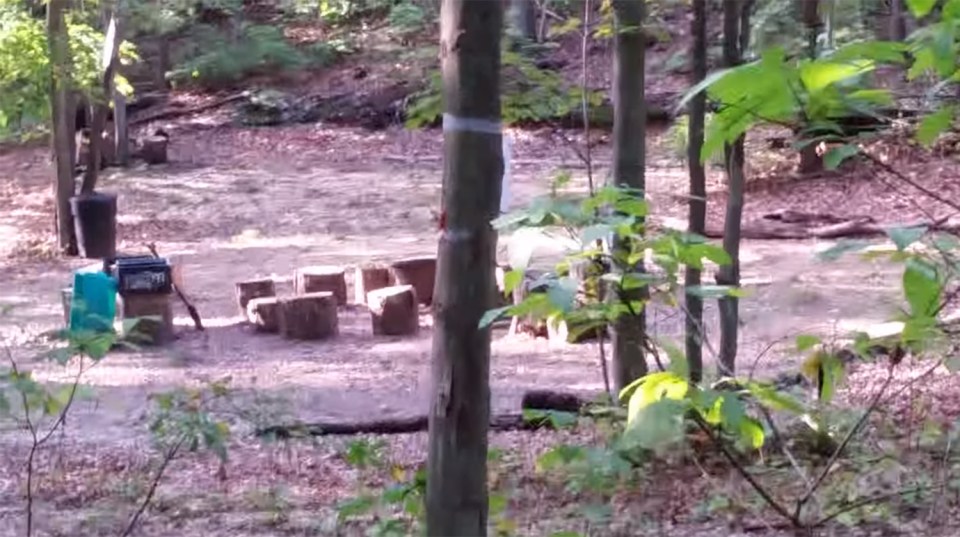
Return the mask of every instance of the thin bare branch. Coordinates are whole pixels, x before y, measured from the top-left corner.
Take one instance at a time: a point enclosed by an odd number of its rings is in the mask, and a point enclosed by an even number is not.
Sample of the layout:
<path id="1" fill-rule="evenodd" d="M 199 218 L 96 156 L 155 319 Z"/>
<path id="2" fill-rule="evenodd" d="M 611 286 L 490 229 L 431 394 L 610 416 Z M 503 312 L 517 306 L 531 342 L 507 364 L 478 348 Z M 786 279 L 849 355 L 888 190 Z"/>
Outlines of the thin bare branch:
<path id="1" fill-rule="evenodd" d="M 699 414 L 694 413 L 693 416 L 694 421 L 702 431 L 710 437 L 712 442 L 718 447 L 723 455 L 734 468 L 751 486 L 766 503 L 793 526 L 798 528 L 802 526 L 798 517 L 790 513 L 783 504 L 779 502 L 761 485 L 729 450 L 722 440 L 716 434 L 709 424 L 707 424 Z"/>
<path id="2" fill-rule="evenodd" d="M 808 487 L 806 492 L 797 502 L 793 517 L 798 520 L 804 506 L 811 498 L 822 484 L 842 453 L 862 427 L 870 415 L 877 409 L 893 378 L 895 368 L 892 364 L 888 369 L 887 377 L 883 384 L 874 396 L 870 404 L 860 417 L 853 427 L 849 430 L 839 445 L 833 453 L 810 487 Z"/>
<path id="3" fill-rule="evenodd" d="M 176 456 L 187 438 L 186 436 L 181 436 L 177 443 L 166 451 L 159 467 L 143 500 L 140 504 L 137 510 L 131 518 L 127 526 L 122 534 L 122 537 L 129 537 L 133 532 L 142 515 L 150 504 L 153 498 L 161 480 L 169 464 Z"/>

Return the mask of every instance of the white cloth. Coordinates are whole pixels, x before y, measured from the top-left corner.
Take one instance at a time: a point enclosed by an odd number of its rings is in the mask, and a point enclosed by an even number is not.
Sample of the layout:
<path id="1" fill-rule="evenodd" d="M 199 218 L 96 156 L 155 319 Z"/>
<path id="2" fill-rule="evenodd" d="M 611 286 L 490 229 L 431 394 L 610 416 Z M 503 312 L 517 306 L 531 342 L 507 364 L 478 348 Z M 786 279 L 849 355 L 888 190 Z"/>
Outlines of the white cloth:
<path id="1" fill-rule="evenodd" d="M 510 167 L 513 139 L 509 134 L 503 133 L 502 138 L 503 176 L 502 177 L 502 190 L 500 204 L 500 212 L 504 213 L 508 212 L 511 199 L 510 187 L 511 179 L 511 165 Z"/>

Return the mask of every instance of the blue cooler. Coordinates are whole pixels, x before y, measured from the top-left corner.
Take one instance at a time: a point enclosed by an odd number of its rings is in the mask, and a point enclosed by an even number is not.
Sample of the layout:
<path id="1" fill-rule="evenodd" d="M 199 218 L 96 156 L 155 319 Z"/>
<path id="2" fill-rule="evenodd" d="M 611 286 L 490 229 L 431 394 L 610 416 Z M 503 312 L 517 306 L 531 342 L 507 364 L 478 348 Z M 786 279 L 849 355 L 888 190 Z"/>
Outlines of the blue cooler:
<path id="1" fill-rule="evenodd" d="M 92 267 L 76 271 L 74 275 L 73 297 L 71 302 L 69 327 L 70 331 L 81 331 L 108 332 L 113 331 L 113 324 L 116 314 L 116 308 L 117 284 L 115 279 L 102 271 L 102 267 L 97 266 L 95 271 Z"/>

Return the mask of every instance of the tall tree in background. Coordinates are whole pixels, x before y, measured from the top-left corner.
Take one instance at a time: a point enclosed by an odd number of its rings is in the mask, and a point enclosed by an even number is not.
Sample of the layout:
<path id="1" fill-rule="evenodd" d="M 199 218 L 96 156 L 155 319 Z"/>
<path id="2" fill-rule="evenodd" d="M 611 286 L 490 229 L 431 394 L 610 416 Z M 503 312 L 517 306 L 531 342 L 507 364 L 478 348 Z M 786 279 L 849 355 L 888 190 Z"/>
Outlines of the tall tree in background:
<path id="1" fill-rule="evenodd" d="M 429 451 L 427 493 L 427 534 L 433 536 L 470 536 L 486 534 L 488 509 L 486 456 L 490 408 L 489 368 L 490 352 L 490 328 L 480 329 L 478 324 L 486 310 L 494 306 L 496 234 L 489 223 L 498 216 L 503 168 L 500 123 L 500 44 L 503 20 L 503 3 L 498 1 L 444 0 L 441 9 L 441 36 L 440 51 L 444 89 L 444 161 L 443 206 L 445 221 L 440 241 L 434 310 L 435 326 L 433 345 L 433 396 L 429 424 Z"/>
<path id="2" fill-rule="evenodd" d="M 645 187 L 645 156 L 646 108 L 644 88 L 645 40 L 643 25 L 645 14 L 645 2 L 633 0 L 614 0 L 612 4 L 615 21 L 615 49 L 613 95 L 614 108 L 613 151 L 613 184 L 643 191 Z M 647 365 L 645 359 L 645 314 L 641 305 L 634 315 L 621 315 L 614 324 L 613 351 L 614 382 L 617 392 L 647 373 Z M 648 294 L 644 288 L 622 291 L 621 299 L 635 305 L 644 300 Z M 613 245 L 614 251 L 622 251 L 629 247 L 616 239 Z M 629 272 L 639 272 L 643 270 L 642 260 L 636 266 L 624 268 Z"/>
<path id="3" fill-rule="evenodd" d="M 821 0 L 798 0 L 800 17 L 806 36 L 806 56 L 811 59 L 816 59 L 818 55 L 818 38 L 823 28 L 823 19 L 820 12 Z M 816 143 L 808 143 L 800 149 L 799 173 L 806 175 L 823 172 L 823 160 Z"/>
<path id="4" fill-rule="evenodd" d="M 701 235 L 705 235 L 706 202 L 706 186 L 705 169 L 700 155 L 704 140 L 706 93 L 701 91 L 691 99 L 689 110 L 687 159 L 689 168 L 689 189 L 688 232 Z M 702 378 L 703 370 L 702 352 L 703 308 L 703 299 L 698 295 L 686 292 L 685 299 L 687 314 L 685 332 L 685 347 L 691 381 L 699 382 Z M 706 32 L 707 14 L 706 0 L 692 0 L 693 16 L 691 29 L 692 41 L 692 75 L 691 86 L 695 86 L 707 76 L 707 36 Z M 685 271 L 685 288 L 692 288 L 701 284 L 701 271 L 687 264 Z"/>
<path id="5" fill-rule="evenodd" d="M 70 77 L 71 66 L 69 41 L 65 17 L 68 0 L 49 0 L 47 11 L 47 37 L 51 69 L 51 85 L 50 89 L 52 128 L 52 145 L 56 167 L 56 179 L 54 186 L 56 205 L 55 223 L 60 250 L 68 255 L 77 255 L 77 247 L 69 199 L 75 195 L 74 175 L 73 128 L 70 101 Z"/>
<path id="6" fill-rule="evenodd" d="M 744 195 L 744 137 L 742 136 L 725 148 L 725 163 L 728 181 L 728 193 L 726 205 L 723 239 L 723 246 L 732 262 L 720 267 L 716 279 L 719 285 L 738 286 L 740 279 L 740 267 L 739 256 Z M 730 68 L 740 64 L 743 52 L 741 48 L 743 43 L 749 43 L 749 14 L 747 10 L 749 6 L 749 0 L 724 0 L 723 9 L 723 54 L 724 66 Z M 735 372 L 736 357 L 738 349 L 739 302 L 736 296 L 725 296 L 719 300 L 719 305 L 721 332 L 718 367 L 720 376 L 731 375 Z"/>
<path id="7" fill-rule="evenodd" d="M 509 4 L 508 17 L 508 33 L 514 47 L 525 44 L 536 42 L 537 38 L 537 13 L 535 4 L 533 0 L 507 0 Z"/>

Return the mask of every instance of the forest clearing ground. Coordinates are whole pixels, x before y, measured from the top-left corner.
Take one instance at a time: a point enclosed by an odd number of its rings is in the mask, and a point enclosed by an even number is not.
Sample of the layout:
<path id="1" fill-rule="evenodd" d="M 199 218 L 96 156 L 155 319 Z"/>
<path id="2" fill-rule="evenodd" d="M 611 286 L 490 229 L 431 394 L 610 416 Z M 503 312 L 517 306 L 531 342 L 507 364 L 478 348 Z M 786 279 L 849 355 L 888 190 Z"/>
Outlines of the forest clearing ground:
<path id="1" fill-rule="evenodd" d="M 441 138 L 438 132 L 379 132 L 298 126 L 267 129 L 184 129 L 174 134 L 170 166 L 110 173 L 100 188 L 120 193 L 119 249 L 142 252 L 142 243 L 155 242 L 160 252 L 183 264 L 186 288 L 210 329 L 195 333 L 179 303 L 176 307 L 181 338 L 167 349 L 112 354 L 84 377 L 95 393 L 76 407 L 63 441 L 68 447 L 56 475 L 85 482 L 42 480 L 41 509 L 49 516 L 44 522 L 64 535 L 98 535 L 96 528 L 116 527 L 117 503 L 128 506 L 147 469 L 146 405 L 149 393 L 229 376 L 241 399 L 257 414 L 252 421 L 366 418 L 424 413 L 428 403 L 431 330 L 412 338 L 373 338 L 367 315 L 355 307 L 341 313 L 341 335 L 332 341 L 299 344 L 253 333 L 238 323 L 232 283 L 255 276 L 289 277 L 297 266 L 316 264 L 350 265 L 436 252 L 436 227 L 432 212 L 439 203 Z M 743 326 L 740 361 L 746 369 L 770 343 L 782 342 L 759 365 L 763 376 L 797 364 L 788 352 L 795 334 L 812 331 L 828 337 L 889 319 L 898 305 L 897 267 L 853 258 L 827 263 L 815 259 L 815 251 L 831 244 L 806 241 L 746 241 L 743 251 L 743 276 L 753 295 L 741 301 Z M 243 428 L 237 432 L 228 483 L 215 483 L 215 461 L 204 458 L 176 462 L 144 535 L 164 535 L 174 526 L 184 535 L 270 535 L 269 499 L 250 499 L 285 484 L 297 509 L 332 514 L 333 499 L 350 495 L 351 471 L 335 453 L 340 440 L 322 440 L 283 460 L 284 448 L 255 446 Z M 0 152 L 0 168 L 12 176 L 0 194 L 0 267 L 8 283 L 2 301 L 15 307 L 3 320 L 2 336 L 10 342 L 57 327 L 62 320 L 59 289 L 70 284 L 70 270 L 88 263 L 50 257 L 50 169 L 44 148 Z M 516 410 L 523 391 L 537 386 L 594 395 L 603 389 L 594 344 L 555 346 L 545 341 L 495 334 L 491 375 L 494 411 Z M 573 154 L 541 133 L 517 132 L 512 183 L 514 207 L 546 192 L 550 177 L 562 164 L 577 164 Z M 682 164 L 671 158 L 663 135 L 652 143 L 648 179 L 655 218 L 685 218 L 686 175 Z M 12 529 L 20 517 L 16 464 L 4 460 L 0 469 L 0 534 Z M 494 444 L 523 446 L 531 469 L 535 449 L 567 433 L 494 434 Z M 772 208 L 809 208 L 817 204 L 808 196 L 786 206 L 776 190 L 748 195 L 748 218 Z M 425 453 L 423 434 L 391 438 L 391 452 L 410 465 Z M 683 319 L 658 308 L 651 317 L 655 334 L 678 338 Z M 711 173 L 711 220 L 722 212 L 721 173 Z M 0 434 L 3 457 L 18 461 L 25 447 Z M 857 200 L 833 198 L 827 193 L 822 211 L 840 211 Z M 64 380 L 63 372 L 38 366 L 38 378 Z M 678 501 L 687 494 L 676 485 L 663 501 Z M 27 344 L 14 349 L 21 360 L 38 348 Z M 586 189 L 582 172 L 576 170 L 571 188 Z M 596 152 L 600 163 L 609 162 L 609 148 L 601 145 Z M 708 325 L 716 326 L 715 305 L 708 305 Z M 303 524 L 327 524 L 316 512 Z M 237 513 L 236 500 L 257 513 Z M 93 474 L 114 464 L 109 476 Z M 280 523 L 275 534 L 293 534 Z M 650 514 L 665 511 L 647 503 Z"/>

